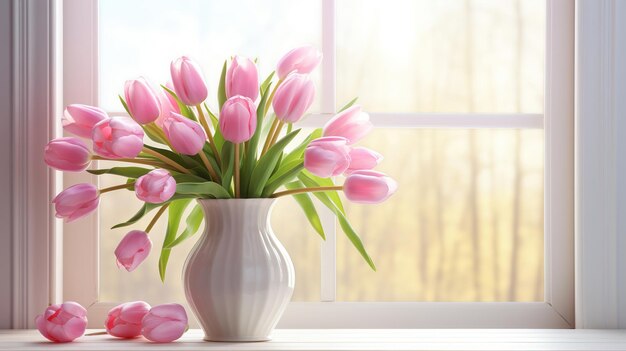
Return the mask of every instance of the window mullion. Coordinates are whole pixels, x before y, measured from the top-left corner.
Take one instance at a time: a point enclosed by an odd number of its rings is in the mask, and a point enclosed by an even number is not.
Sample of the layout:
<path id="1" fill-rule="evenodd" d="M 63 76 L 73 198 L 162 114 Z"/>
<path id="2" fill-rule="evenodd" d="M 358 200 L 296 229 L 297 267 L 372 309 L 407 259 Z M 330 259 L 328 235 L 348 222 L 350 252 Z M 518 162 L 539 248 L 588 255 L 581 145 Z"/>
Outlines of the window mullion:
<path id="1" fill-rule="evenodd" d="M 336 54 L 335 9 L 335 0 L 323 0 L 322 5 L 322 49 L 324 56 L 322 63 L 321 109 L 324 114 L 334 114 L 336 106 L 336 62 L 335 58 Z M 320 218 L 326 235 L 326 240 L 321 243 L 321 285 L 320 297 L 322 301 L 334 301 L 336 293 L 336 221 L 332 212 L 325 207 L 320 206 L 319 211 Z"/>

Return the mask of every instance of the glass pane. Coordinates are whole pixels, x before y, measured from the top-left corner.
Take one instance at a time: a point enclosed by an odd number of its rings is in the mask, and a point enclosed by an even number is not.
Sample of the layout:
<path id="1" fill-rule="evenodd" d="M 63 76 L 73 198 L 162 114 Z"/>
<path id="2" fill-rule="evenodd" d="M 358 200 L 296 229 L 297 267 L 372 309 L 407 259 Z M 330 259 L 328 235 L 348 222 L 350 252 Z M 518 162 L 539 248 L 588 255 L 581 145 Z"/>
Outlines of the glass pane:
<path id="1" fill-rule="evenodd" d="M 543 301 L 543 249 L 543 132 L 539 130 L 470 130 L 378 129 L 362 144 L 379 151 L 387 158 L 378 167 L 398 180 L 399 191 L 385 203 L 371 206 L 346 203 L 346 209 L 353 225 L 361 235 L 365 245 L 377 266 L 378 272 L 371 271 L 347 239 L 339 231 L 337 243 L 337 298 L 341 301 Z"/>
<path id="2" fill-rule="evenodd" d="M 209 88 L 209 102 L 212 108 L 216 105 L 216 93 L 223 61 L 233 55 L 241 55 L 253 58 L 258 57 L 260 79 L 264 79 L 273 70 L 278 59 L 291 48 L 306 44 L 314 45 L 321 49 L 321 2 L 316 0 L 297 1 L 275 0 L 269 2 L 248 0 L 216 1 L 188 0 L 108 0 L 99 2 L 100 10 L 100 105 L 108 111 L 123 111 L 116 94 L 123 93 L 123 85 L 126 80 L 144 76 L 156 83 L 163 84 L 169 80 L 169 65 L 172 60 L 182 55 L 190 56 L 200 63 Z M 320 75 L 318 68 L 313 78 L 319 89 Z M 318 112 L 318 105 L 313 104 L 311 111 Z"/>
<path id="3" fill-rule="evenodd" d="M 158 272 L 158 263 L 161 246 L 166 231 L 167 221 L 163 217 L 149 233 L 154 247 L 147 260 L 131 273 L 117 267 L 113 253 L 119 241 L 131 229 L 144 229 L 156 211 L 145 217 L 140 221 L 128 228 L 110 229 L 114 225 L 127 219 L 140 207 L 141 203 L 136 198 L 133 192 L 124 190 L 103 194 L 100 207 L 100 301 L 122 301 L 145 300 L 152 304 L 175 302 L 184 304 L 187 308 L 182 281 L 182 269 L 188 254 L 196 241 L 202 235 L 200 230 L 195 236 L 173 249 L 167 269 L 165 284 L 161 282 Z M 275 206 L 272 217 L 272 224 L 274 231 L 289 253 L 296 268 L 296 287 L 292 301 L 319 301 L 320 281 L 320 238 L 310 227 L 305 217 L 298 210 L 298 205 L 290 198 L 281 198 Z M 122 178 L 111 176 L 101 177 L 100 188 L 120 184 Z M 285 217 L 285 213 L 295 213 Z"/>
<path id="4" fill-rule="evenodd" d="M 539 113 L 543 111 L 544 90 L 545 0 L 387 0 L 337 0 L 337 80 L 338 106 L 358 96 L 365 109 L 372 112 L 516 112 Z"/>

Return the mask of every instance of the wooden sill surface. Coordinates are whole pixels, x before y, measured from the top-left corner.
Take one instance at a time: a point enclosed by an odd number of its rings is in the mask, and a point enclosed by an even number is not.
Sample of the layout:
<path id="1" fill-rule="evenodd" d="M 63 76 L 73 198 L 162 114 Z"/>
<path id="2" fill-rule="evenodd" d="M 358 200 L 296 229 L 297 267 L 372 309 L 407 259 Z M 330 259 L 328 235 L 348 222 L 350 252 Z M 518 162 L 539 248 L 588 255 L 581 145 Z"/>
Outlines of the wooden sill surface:
<path id="1" fill-rule="evenodd" d="M 167 344 L 159 344 L 151 343 L 142 338 L 130 340 L 121 340 L 104 335 L 100 336 L 84 336 L 73 343 L 61 344 L 54 344 L 47 341 L 35 330 L 0 330 L 0 350 L 183 350 L 310 350 L 451 350 L 626 350 L 626 330 L 519 329 L 361 329 L 291 329 L 275 330 L 272 341 L 256 343 L 223 343 L 202 341 L 203 334 L 200 330 L 192 329 L 176 342 Z"/>

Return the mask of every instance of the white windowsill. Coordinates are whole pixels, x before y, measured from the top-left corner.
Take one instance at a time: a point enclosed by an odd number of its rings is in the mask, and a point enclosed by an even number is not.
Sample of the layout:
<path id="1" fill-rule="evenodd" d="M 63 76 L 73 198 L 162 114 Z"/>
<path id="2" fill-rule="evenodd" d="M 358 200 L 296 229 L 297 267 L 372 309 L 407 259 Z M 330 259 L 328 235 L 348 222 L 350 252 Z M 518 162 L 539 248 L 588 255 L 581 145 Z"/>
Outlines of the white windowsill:
<path id="1" fill-rule="evenodd" d="M 62 350 L 152 350 L 156 349 L 197 350 L 389 350 L 573 350 L 626 350 L 626 330 L 520 329 L 387 329 L 319 329 L 315 330 L 291 329 L 276 330 L 272 341 L 256 343 L 219 343 L 202 341 L 203 334 L 200 330 L 194 329 L 187 332 L 180 340 L 170 344 L 154 344 L 140 338 L 128 341 L 116 339 L 108 336 L 85 336 L 72 343 L 55 345 L 45 340 L 36 330 L 0 330 L 0 350 L 45 350 L 49 349 Z"/>

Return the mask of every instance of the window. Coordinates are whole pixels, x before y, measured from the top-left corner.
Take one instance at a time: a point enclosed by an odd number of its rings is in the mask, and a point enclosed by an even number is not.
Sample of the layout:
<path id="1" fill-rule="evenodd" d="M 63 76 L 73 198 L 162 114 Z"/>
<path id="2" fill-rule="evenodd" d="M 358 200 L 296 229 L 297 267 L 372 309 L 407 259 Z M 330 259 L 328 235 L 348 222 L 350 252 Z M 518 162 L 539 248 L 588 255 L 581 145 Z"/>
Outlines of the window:
<path id="1" fill-rule="evenodd" d="M 321 242 L 298 211 L 289 221 L 276 215 L 293 207 L 290 199 L 280 199 L 273 220 L 274 229 L 293 258 L 297 274 L 295 295 L 281 327 L 545 326 L 569 327 L 573 317 L 572 249 L 573 233 L 568 231 L 569 198 L 556 195 L 555 180 L 572 176 L 562 169 L 574 147 L 559 138 L 554 128 L 573 124 L 573 116 L 563 115 L 558 106 L 574 101 L 559 101 L 550 91 L 573 88 L 555 72 L 556 63 L 573 62 L 573 53 L 561 49 L 561 41 L 573 40 L 573 33 L 557 29 L 573 14 L 572 5 L 550 0 L 510 0 L 390 1 L 324 0 L 255 2 L 243 0 L 229 2 L 189 1 L 111 1 L 75 3 L 70 10 L 89 15 L 80 35 L 91 35 L 97 45 L 87 57 L 94 65 L 83 69 L 92 76 L 88 100 L 115 114 L 123 113 L 115 95 L 121 92 L 124 81 L 143 74 L 159 84 L 168 81 L 170 60 L 183 53 L 198 59 L 215 93 L 222 60 L 234 53 L 258 58 L 261 76 L 267 76 L 282 53 L 305 42 L 318 46 L 326 56 L 315 77 L 319 97 L 302 127 L 318 127 L 356 94 L 377 128 L 364 144 L 380 151 L 388 158 L 379 167 L 399 180 L 401 190 L 387 203 L 374 207 L 346 205 L 348 213 L 380 271 L 372 273 L 334 225 L 333 215 L 321 210 L 325 227 L 331 230 L 327 242 Z M 66 262 L 66 293 L 95 303 L 92 309 L 104 312 L 114 302 L 143 298 L 152 303 L 185 301 L 179 274 L 193 239 L 178 247 L 170 262 L 166 284 L 159 283 L 156 254 L 132 274 L 116 269 L 112 252 L 126 229 L 108 229 L 140 206 L 131 194 L 119 192 L 103 197 L 99 217 L 88 223 L 66 225 L 66 241 L 83 247 L 90 264 L 78 268 Z M 71 280 L 87 278 L 88 291 L 77 289 Z M 151 235 L 158 250 L 164 230 L 156 228 Z M 78 229 L 95 234 L 88 238 L 78 238 Z M 67 91 L 72 82 L 66 82 L 66 102 L 76 102 Z M 297 316 L 304 311 L 312 317 L 306 322 Z M 381 316 L 376 320 L 363 321 L 365 315 Z M 116 180 L 101 178 L 101 187 Z M 425 310 L 441 317 L 423 317 Z"/>

